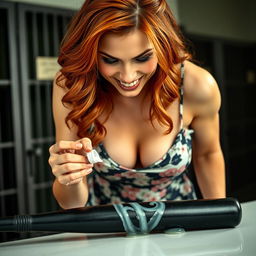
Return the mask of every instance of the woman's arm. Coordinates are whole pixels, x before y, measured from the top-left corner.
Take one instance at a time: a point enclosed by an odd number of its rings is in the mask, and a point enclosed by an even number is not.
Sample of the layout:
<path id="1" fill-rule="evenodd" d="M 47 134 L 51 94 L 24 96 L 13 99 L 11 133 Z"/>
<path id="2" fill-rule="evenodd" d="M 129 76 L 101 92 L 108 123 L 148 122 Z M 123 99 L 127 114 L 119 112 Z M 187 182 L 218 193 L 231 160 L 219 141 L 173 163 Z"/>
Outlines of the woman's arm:
<path id="1" fill-rule="evenodd" d="M 87 138 L 79 139 L 76 134 L 76 128 L 72 127 L 70 130 L 65 123 L 65 119 L 70 110 L 62 105 L 62 98 L 66 93 L 64 89 L 56 84 L 56 77 L 60 74 L 57 74 L 54 81 L 53 88 L 53 111 L 56 133 L 56 143 L 49 148 L 50 154 L 49 163 L 52 167 L 52 171 L 56 178 L 53 185 L 53 193 L 60 206 L 65 209 L 70 208 L 80 207 L 85 205 L 88 199 L 88 189 L 86 176 L 91 172 L 92 165 L 88 164 L 87 160 L 83 153 L 91 150 L 91 141 Z"/>
<path id="2" fill-rule="evenodd" d="M 193 111 L 193 119 L 190 126 L 194 129 L 194 135 L 192 144 L 193 146 L 193 162 L 196 178 L 203 198 L 221 198 L 226 197 L 225 174 L 225 165 L 223 155 L 220 144 L 219 131 L 219 112 L 221 101 L 218 85 L 212 76 L 206 71 L 200 68 L 198 68 L 194 81 L 193 90 L 189 95 L 190 101 Z"/>

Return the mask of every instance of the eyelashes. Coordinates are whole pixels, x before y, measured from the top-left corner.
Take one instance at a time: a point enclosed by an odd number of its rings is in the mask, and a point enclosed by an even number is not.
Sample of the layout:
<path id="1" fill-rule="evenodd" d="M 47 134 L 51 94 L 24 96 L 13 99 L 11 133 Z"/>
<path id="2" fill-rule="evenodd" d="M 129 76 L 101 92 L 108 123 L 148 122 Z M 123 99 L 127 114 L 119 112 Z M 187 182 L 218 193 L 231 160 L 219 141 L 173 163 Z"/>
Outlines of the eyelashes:
<path id="1" fill-rule="evenodd" d="M 148 54 L 150 55 L 147 55 L 134 59 L 134 61 L 140 63 L 147 62 L 152 56 L 152 54 Z M 117 63 L 119 60 L 114 58 L 106 57 L 102 57 L 102 60 L 107 64 L 111 64 L 109 65 Z"/>
<path id="2" fill-rule="evenodd" d="M 117 62 L 118 60 L 111 58 L 106 57 L 102 57 L 102 60 L 107 64 L 113 64 Z"/>
<path id="3" fill-rule="evenodd" d="M 145 62 L 149 60 L 152 55 L 151 53 L 150 55 L 146 55 L 136 59 L 137 62 Z"/>

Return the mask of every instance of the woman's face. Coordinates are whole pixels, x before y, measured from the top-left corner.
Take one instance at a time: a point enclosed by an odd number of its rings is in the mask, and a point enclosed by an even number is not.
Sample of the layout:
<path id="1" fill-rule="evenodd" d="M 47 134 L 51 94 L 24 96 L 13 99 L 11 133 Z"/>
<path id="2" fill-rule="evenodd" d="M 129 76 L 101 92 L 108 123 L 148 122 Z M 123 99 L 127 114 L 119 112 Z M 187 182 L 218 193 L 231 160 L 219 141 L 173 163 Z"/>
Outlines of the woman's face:
<path id="1" fill-rule="evenodd" d="M 104 78 L 111 83 L 122 96 L 129 97 L 138 96 L 147 82 L 154 73 L 157 67 L 158 62 L 153 45 L 148 40 L 145 34 L 139 30 L 136 30 L 123 35 L 111 33 L 106 34 L 100 41 L 98 59 L 99 71 Z"/>

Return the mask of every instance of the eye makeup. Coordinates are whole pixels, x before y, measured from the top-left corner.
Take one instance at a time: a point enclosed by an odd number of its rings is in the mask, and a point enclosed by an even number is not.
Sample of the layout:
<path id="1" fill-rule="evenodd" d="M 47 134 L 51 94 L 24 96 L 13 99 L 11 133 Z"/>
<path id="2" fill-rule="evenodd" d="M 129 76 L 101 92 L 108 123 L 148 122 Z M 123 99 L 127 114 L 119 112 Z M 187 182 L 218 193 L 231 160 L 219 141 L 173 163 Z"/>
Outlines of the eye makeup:
<path id="1" fill-rule="evenodd" d="M 135 61 L 140 62 L 146 62 L 147 61 L 152 57 L 153 53 L 152 53 L 145 55 L 135 59 L 137 60 Z"/>
<path id="2" fill-rule="evenodd" d="M 134 61 L 137 62 L 142 63 L 147 61 L 152 57 L 153 53 L 151 53 L 140 57 L 134 58 Z M 120 59 L 113 58 L 102 56 L 102 60 L 107 64 L 114 64 L 118 62 L 119 60 Z"/>
<path id="3" fill-rule="evenodd" d="M 151 56 L 152 58 L 153 53 L 152 51 L 153 49 L 152 48 L 145 50 L 145 51 L 131 59 L 134 60 L 136 62 L 142 63 L 148 61 Z M 99 53 L 105 56 L 102 56 L 102 60 L 107 64 L 114 64 L 121 60 L 104 52 L 100 51 Z"/>

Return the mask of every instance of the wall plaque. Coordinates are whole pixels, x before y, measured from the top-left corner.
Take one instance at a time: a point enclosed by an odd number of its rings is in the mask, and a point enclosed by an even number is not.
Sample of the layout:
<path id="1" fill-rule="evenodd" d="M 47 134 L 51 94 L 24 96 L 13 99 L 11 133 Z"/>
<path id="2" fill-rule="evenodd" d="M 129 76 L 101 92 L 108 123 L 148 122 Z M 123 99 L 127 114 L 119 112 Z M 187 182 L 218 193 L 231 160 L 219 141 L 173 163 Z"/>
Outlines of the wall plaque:
<path id="1" fill-rule="evenodd" d="M 38 56 L 36 59 L 36 79 L 39 80 L 53 80 L 56 73 L 60 70 L 60 66 L 57 62 L 57 57 L 46 57 Z"/>

